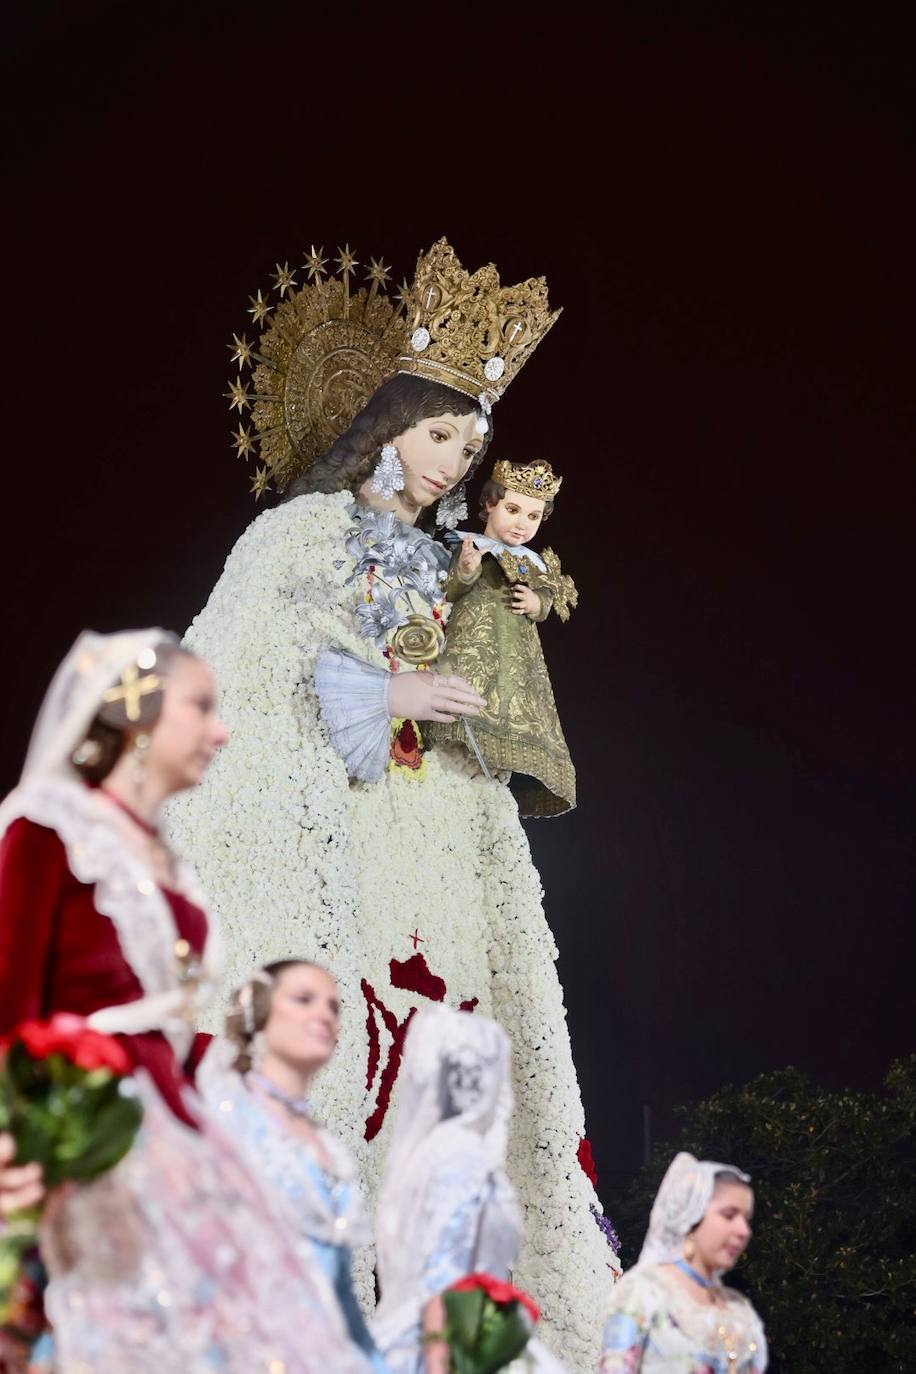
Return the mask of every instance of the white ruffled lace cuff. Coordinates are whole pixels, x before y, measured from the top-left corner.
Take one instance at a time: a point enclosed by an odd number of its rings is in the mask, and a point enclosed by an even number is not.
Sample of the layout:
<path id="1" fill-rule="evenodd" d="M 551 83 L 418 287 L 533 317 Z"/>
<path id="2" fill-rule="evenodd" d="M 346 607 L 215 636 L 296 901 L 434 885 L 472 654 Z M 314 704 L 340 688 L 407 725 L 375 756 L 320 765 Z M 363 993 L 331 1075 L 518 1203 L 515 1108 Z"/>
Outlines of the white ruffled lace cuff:
<path id="1" fill-rule="evenodd" d="M 358 657 L 337 649 L 327 648 L 322 651 L 317 660 L 314 679 L 322 716 L 329 732 L 332 745 L 344 761 L 350 776 L 369 783 L 380 780 L 388 763 L 390 722 L 387 706 L 388 671 L 374 667 Z"/>

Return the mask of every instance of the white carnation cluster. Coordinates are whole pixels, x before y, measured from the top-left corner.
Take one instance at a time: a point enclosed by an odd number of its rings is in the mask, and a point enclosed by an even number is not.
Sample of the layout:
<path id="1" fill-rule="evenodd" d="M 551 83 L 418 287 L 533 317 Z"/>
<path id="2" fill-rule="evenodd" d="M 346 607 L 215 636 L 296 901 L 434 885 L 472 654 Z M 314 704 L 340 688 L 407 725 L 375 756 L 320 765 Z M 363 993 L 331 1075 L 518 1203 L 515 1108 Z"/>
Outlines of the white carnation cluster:
<path id="1" fill-rule="evenodd" d="M 226 993 L 256 965 L 285 957 L 306 957 L 328 965 L 342 986 L 343 1024 L 338 1054 L 315 1088 L 316 1111 L 357 1155 L 370 1204 L 374 1202 L 394 1111 L 371 1142 L 364 1140 L 364 1123 L 374 1109 L 392 1038 L 378 1010 L 367 1008 L 366 984 L 399 1025 L 423 997 L 391 983 L 390 960 L 408 961 L 417 949 L 447 988 L 447 1004 L 477 999 L 479 1010 L 501 1022 L 513 1042 L 516 1105 L 508 1167 L 525 1209 L 525 1245 L 514 1279 L 543 1305 L 545 1339 L 573 1370 L 595 1366 L 614 1257 L 588 1208 L 598 1200 L 575 1155 L 584 1121 L 555 964 L 556 950 L 541 904 L 541 888 L 514 800 L 502 784 L 468 776 L 443 753 L 430 752 L 422 779 L 391 771 L 377 784 L 349 782 L 344 763 L 329 744 L 311 679 L 316 657 L 325 646 L 339 647 L 380 667 L 385 663 L 374 644 L 360 635 L 354 610 L 366 593 L 361 581 L 345 586 L 354 564 L 343 552 L 352 526 L 349 493 L 300 497 L 257 518 L 236 544 L 206 607 L 191 625 L 187 642 L 214 666 L 231 741 L 200 788 L 173 803 L 169 817 L 177 845 L 194 862 L 221 922 L 227 964 Z M 368 1018 L 374 1016 L 380 1038 L 381 1066 L 367 1086 Z"/>

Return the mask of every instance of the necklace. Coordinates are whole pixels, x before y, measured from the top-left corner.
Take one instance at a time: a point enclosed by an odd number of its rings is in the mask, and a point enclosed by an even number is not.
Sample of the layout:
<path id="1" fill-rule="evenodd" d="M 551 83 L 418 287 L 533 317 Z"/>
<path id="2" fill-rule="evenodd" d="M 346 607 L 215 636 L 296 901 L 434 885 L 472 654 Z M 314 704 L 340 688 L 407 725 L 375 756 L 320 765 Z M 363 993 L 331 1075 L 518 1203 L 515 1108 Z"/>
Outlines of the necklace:
<path id="1" fill-rule="evenodd" d="M 673 1262 L 675 1267 L 703 1288 L 708 1290 L 717 1286 L 715 1279 L 706 1278 L 690 1265 L 683 1259 L 678 1259 Z"/>
<path id="2" fill-rule="evenodd" d="M 100 786 L 99 791 L 113 803 L 139 828 L 151 837 L 161 841 L 161 837 L 159 829 L 141 817 L 125 802 L 113 792 L 106 788 Z"/>
<path id="3" fill-rule="evenodd" d="M 310 1119 L 311 1115 L 310 1103 L 305 1096 L 295 1097 L 286 1093 L 265 1076 L 256 1070 L 250 1070 L 246 1077 L 253 1079 L 257 1086 L 268 1096 L 279 1103 L 291 1114 L 302 1119 Z"/>

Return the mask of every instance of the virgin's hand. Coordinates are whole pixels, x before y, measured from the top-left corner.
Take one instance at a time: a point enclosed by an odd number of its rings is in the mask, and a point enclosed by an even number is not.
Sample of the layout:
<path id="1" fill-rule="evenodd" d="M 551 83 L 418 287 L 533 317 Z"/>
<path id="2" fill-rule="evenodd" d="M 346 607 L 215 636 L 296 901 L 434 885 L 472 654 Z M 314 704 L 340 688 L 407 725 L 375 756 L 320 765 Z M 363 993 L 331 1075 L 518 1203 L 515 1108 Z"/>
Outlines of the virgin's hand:
<path id="1" fill-rule="evenodd" d="M 389 677 L 387 699 L 389 715 L 393 718 L 405 718 L 417 721 L 431 720 L 449 723 L 459 716 L 476 716 L 486 702 L 462 677 L 441 675 L 429 670 L 394 674 Z"/>
<path id="2" fill-rule="evenodd" d="M 40 1164 L 32 1163 L 21 1166 L 12 1166 L 10 1162 L 15 1154 L 15 1143 L 11 1135 L 0 1133 L 0 1218 L 33 1207 L 43 1200 L 45 1193 Z"/>
<path id="3" fill-rule="evenodd" d="M 471 537 L 466 537 L 462 544 L 462 549 L 458 561 L 458 571 L 465 576 L 469 576 L 475 572 L 481 563 L 482 557 L 481 551 L 476 548 Z"/>

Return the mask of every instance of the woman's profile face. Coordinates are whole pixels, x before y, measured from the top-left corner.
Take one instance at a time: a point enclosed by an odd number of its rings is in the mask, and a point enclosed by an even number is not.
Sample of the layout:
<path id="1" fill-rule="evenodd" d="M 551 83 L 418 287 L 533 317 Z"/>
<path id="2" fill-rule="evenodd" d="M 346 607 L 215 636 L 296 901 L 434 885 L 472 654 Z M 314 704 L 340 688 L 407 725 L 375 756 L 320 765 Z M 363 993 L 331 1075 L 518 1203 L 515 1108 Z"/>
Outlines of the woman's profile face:
<path id="1" fill-rule="evenodd" d="M 710 1271 L 726 1271 L 732 1269 L 748 1245 L 752 1235 L 753 1193 L 747 1185 L 739 1182 L 724 1182 L 717 1185 L 712 1198 L 701 1221 L 691 1234 L 697 1256 L 706 1264 Z"/>
<path id="2" fill-rule="evenodd" d="M 323 1067 L 332 1056 L 337 1043 L 340 1010 L 337 984 L 333 977 L 323 969 L 306 964 L 298 964 L 281 971 L 272 992 L 269 1015 L 265 1027 L 265 1048 L 268 1054 L 308 1072 L 314 1072 Z"/>
<path id="3" fill-rule="evenodd" d="M 392 441 L 398 450 L 405 477 L 405 489 L 401 494 L 409 505 L 421 508 L 429 507 L 463 478 L 485 438 L 476 430 L 476 410 L 466 415 L 447 414 L 422 420 Z"/>
<path id="4" fill-rule="evenodd" d="M 195 786 L 201 779 L 219 748 L 228 741 L 228 732 L 218 714 L 215 680 L 209 666 L 198 658 L 183 654 L 175 658 L 166 678 L 161 712 L 151 732 L 148 765 L 163 777 L 169 794 Z"/>

